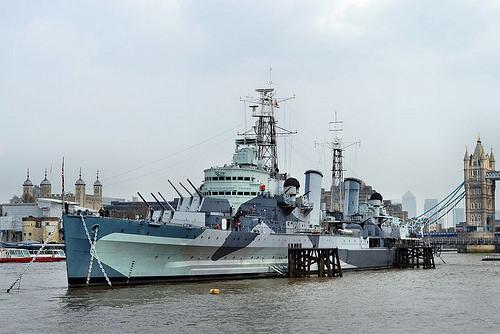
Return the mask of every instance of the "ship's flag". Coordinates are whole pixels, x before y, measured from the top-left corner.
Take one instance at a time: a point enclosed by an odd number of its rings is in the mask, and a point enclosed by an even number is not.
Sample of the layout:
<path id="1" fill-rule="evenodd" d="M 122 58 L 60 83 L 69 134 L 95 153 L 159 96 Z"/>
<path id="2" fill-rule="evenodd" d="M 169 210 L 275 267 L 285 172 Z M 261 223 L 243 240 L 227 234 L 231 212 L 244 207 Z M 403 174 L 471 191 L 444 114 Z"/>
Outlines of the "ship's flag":
<path id="1" fill-rule="evenodd" d="M 277 99 L 275 99 L 274 102 L 274 108 L 279 108 L 279 105 Z"/>

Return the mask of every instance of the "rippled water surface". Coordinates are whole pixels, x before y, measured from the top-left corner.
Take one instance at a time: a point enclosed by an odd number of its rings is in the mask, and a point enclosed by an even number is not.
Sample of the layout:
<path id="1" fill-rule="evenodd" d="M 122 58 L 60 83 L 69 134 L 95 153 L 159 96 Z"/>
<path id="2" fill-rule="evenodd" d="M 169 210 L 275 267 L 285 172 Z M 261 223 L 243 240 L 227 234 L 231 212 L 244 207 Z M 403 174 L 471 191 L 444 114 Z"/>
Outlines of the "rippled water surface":
<path id="1" fill-rule="evenodd" d="M 202 333 L 264 333 L 467 333 L 500 333 L 500 262 L 480 262 L 483 255 L 442 254 L 445 264 L 436 258 L 437 270 L 392 270 L 344 273 L 344 277 L 332 279 L 263 279 L 156 285 L 116 288 L 67 289 L 64 263 L 35 263 L 23 278 L 20 289 L 7 294 L 6 290 L 24 268 L 25 264 L 0 264 L 0 333 Z M 221 295 L 209 295 L 209 288 L 221 288 Z"/>

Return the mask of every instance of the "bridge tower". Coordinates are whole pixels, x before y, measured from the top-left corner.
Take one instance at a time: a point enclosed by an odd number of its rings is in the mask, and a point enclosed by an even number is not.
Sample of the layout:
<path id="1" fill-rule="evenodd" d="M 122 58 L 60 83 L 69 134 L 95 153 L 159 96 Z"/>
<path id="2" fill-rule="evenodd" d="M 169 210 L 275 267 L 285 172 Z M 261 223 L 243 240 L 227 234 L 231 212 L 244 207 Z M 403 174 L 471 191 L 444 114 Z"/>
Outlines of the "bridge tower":
<path id="1" fill-rule="evenodd" d="M 465 205 L 466 217 L 465 232 L 495 232 L 495 179 L 490 177 L 495 170 L 495 160 L 492 149 L 490 154 L 486 154 L 479 136 L 473 154 L 470 154 L 466 148 L 464 159 Z"/>

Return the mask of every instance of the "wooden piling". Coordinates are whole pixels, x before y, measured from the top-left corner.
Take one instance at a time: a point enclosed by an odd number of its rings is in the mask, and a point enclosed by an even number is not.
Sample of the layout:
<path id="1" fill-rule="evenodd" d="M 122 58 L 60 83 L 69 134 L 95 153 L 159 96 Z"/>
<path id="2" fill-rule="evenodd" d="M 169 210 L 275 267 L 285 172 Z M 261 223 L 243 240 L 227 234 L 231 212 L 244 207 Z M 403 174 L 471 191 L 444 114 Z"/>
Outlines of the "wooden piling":
<path id="1" fill-rule="evenodd" d="M 338 248 L 302 248 L 301 246 L 292 244 L 288 249 L 288 277 L 309 277 L 313 274 L 319 277 L 341 277 L 342 273 L 338 251 Z"/>
<path id="2" fill-rule="evenodd" d="M 422 245 L 414 243 L 408 244 L 400 244 L 396 246 L 396 250 L 394 266 L 401 268 L 420 268 L 421 265 L 423 269 L 435 269 L 435 266 L 433 248 L 430 246 Z"/>

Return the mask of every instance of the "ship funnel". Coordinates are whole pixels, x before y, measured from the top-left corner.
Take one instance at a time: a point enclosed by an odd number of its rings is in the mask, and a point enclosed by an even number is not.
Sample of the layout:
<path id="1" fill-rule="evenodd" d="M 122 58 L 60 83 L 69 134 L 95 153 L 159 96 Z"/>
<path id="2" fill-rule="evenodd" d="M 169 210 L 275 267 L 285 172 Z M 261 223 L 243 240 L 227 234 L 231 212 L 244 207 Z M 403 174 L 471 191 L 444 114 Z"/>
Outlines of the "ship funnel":
<path id="1" fill-rule="evenodd" d="M 359 213 L 359 195 L 361 186 L 361 182 L 359 179 L 351 178 L 345 178 L 344 183 L 344 207 L 343 205 L 344 213 L 344 217 L 349 217 L 358 213 Z"/>
<path id="2" fill-rule="evenodd" d="M 305 172 L 305 192 L 307 195 L 309 203 L 313 204 L 313 209 L 309 215 L 309 223 L 311 228 L 320 227 L 321 211 L 321 206 L 320 208 L 321 200 L 321 184 L 323 175 L 320 171 L 314 170 L 309 170 Z"/>

